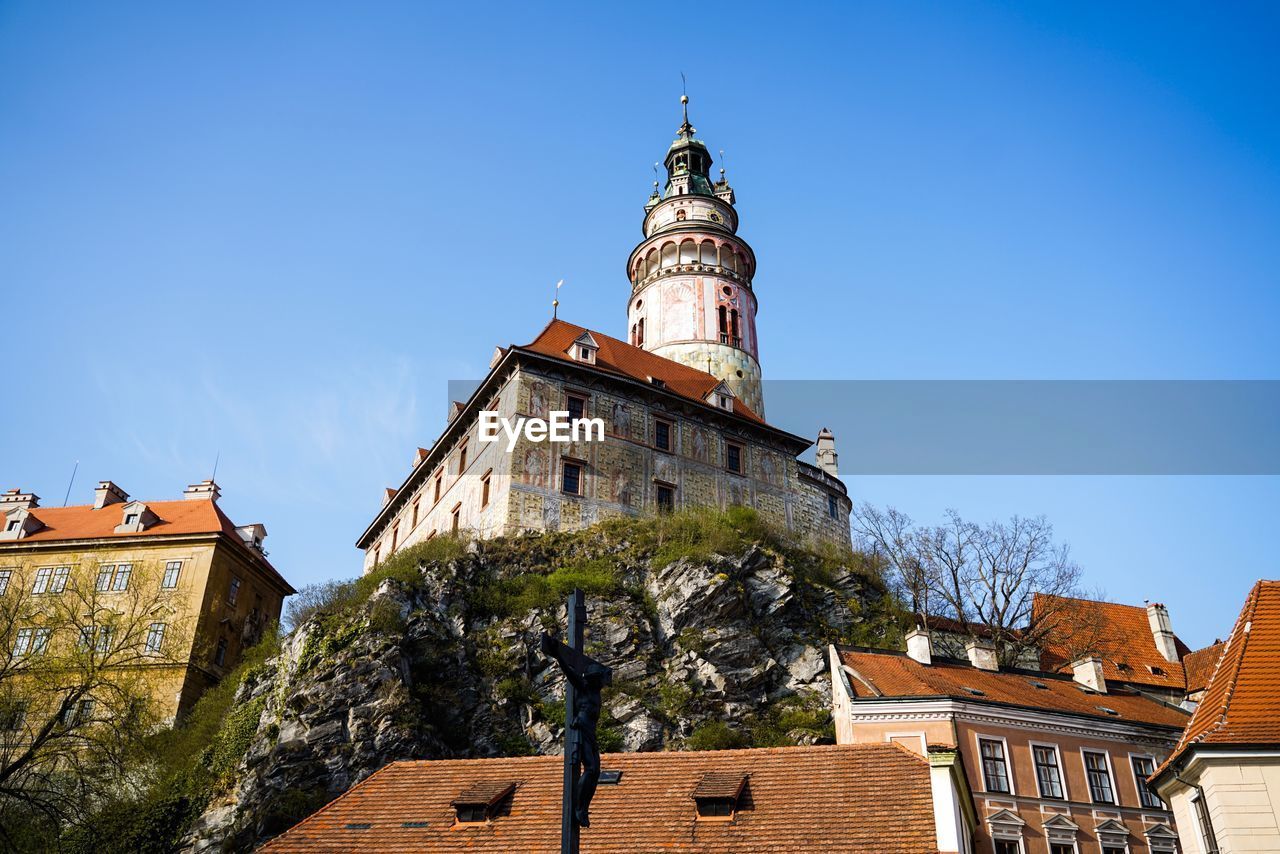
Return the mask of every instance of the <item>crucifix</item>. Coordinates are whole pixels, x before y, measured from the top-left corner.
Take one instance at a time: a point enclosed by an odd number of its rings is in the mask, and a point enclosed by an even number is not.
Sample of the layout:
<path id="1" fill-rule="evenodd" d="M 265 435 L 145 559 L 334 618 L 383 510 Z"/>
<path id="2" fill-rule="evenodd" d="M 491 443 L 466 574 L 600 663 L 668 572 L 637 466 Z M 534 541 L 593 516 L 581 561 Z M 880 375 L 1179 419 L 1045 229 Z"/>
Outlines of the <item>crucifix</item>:
<path id="1" fill-rule="evenodd" d="M 580 828 L 589 826 L 589 808 L 600 774 L 600 754 L 597 738 L 597 726 L 602 705 L 601 691 L 612 679 L 611 669 L 583 653 L 586 609 L 583 591 L 575 589 L 567 601 L 569 645 L 543 633 L 541 637 L 541 651 L 557 661 L 566 677 L 565 697 L 566 713 L 562 807 L 562 854 L 578 854 Z"/>

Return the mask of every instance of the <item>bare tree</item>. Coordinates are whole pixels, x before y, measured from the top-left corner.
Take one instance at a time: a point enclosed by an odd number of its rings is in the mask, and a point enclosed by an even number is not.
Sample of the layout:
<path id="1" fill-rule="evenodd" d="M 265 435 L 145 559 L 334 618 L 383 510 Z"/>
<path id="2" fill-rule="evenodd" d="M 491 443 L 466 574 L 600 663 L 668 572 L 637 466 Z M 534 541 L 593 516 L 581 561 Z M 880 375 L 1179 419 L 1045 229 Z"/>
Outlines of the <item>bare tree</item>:
<path id="1" fill-rule="evenodd" d="M 105 575 L 92 557 L 31 571 L 15 571 L 0 599 L 0 842 L 7 841 L 8 828 L 37 817 L 52 827 L 66 826 L 84 815 L 100 796 L 117 793 L 128 784 L 127 763 L 147 735 L 163 724 L 166 713 L 165 691 L 177 686 L 191 646 L 190 621 L 181 597 L 161 587 L 159 569 L 142 562 L 112 565 Z"/>
<path id="2" fill-rule="evenodd" d="M 900 511 L 863 505 L 855 509 L 855 530 L 866 548 L 880 554 L 893 569 L 896 589 L 923 625 L 929 616 L 952 619 L 962 634 L 993 640 L 1005 661 L 1015 660 L 1027 649 L 1038 651 L 1050 632 L 1068 623 L 1067 604 L 1057 607 L 1057 602 L 1076 596 L 1081 569 L 1070 559 L 1068 546 L 1053 543 L 1053 527 L 1044 517 L 1026 518 L 1016 516 L 1005 522 L 974 524 L 950 509 L 943 524 L 921 527 Z M 1053 607 L 1034 607 L 1036 593 L 1052 596 Z"/>

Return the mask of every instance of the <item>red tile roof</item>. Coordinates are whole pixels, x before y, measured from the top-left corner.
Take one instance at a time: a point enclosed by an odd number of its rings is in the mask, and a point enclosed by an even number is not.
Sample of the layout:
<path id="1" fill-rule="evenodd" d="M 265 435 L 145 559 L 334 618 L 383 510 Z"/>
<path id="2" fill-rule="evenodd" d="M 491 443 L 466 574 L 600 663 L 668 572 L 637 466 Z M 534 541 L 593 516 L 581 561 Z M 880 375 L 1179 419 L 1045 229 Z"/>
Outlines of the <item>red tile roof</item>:
<path id="1" fill-rule="evenodd" d="M 574 341 L 585 332 L 589 332 L 599 346 L 595 368 L 645 383 L 653 376 L 665 384 L 666 389 L 690 400 L 709 406 L 705 399 L 722 381 L 711 374 L 668 359 L 597 332 L 559 320 L 552 320 L 531 344 L 515 348 L 581 365 L 567 353 Z M 749 420 L 764 423 L 741 399 L 734 399 L 734 413 Z"/>
<path id="2" fill-rule="evenodd" d="M 1104 677 L 1110 682 L 1120 681 L 1138 685 L 1182 690 L 1186 686 L 1182 662 L 1167 661 L 1156 647 L 1145 607 L 1035 594 L 1032 613 L 1038 616 L 1053 608 L 1069 608 L 1083 620 L 1096 621 L 1096 630 L 1103 645 L 1097 652 L 1103 663 Z M 1051 633 L 1044 644 L 1041 665 L 1045 670 L 1071 673 L 1074 658 L 1065 639 L 1055 640 Z M 1180 641 L 1175 641 L 1180 657 L 1190 650 Z"/>
<path id="3" fill-rule="evenodd" d="M 1182 730 L 1189 718 L 1188 712 L 1119 686 L 1105 694 L 1087 692 L 1069 678 L 1056 674 L 1014 670 L 986 671 L 965 664 L 936 659 L 932 665 L 924 665 L 899 652 L 843 648 L 839 651 L 842 663 L 850 668 L 864 681 L 850 680 L 856 699 L 945 697 L 963 701 L 1005 705 Z"/>
<path id="4" fill-rule="evenodd" d="M 29 510 L 30 514 L 42 523 L 42 528 L 19 539 L 0 543 L 0 547 L 19 547 L 32 543 L 101 539 L 158 537 L 162 536 L 223 533 L 253 558 L 265 566 L 291 594 L 293 589 L 262 555 L 246 546 L 235 525 L 212 500 L 202 498 L 158 501 L 141 501 L 159 520 L 140 532 L 117 533 L 114 529 L 122 523 L 124 503 L 111 504 L 96 510 L 93 504 L 52 508 L 36 507 Z"/>
<path id="5" fill-rule="evenodd" d="M 1187 692 L 1193 692 L 1205 689 L 1225 646 L 1225 642 L 1219 641 L 1214 644 L 1187 654 L 1183 659 Z"/>
<path id="6" fill-rule="evenodd" d="M 1272 748 L 1280 745 L 1280 581 L 1260 580 L 1252 588 L 1206 688 L 1205 693 L 1174 752 L 1162 767 L 1161 772 L 1198 745 L 1217 745 L 1239 747 L 1254 745 Z"/>
<path id="7" fill-rule="evenodd" d="M 927 761 L 891 743 L 702 752 L 609 754 L 602 758 L 604 768 L 623 772 L 618 785 L 601 785 L 591 805 L 591 827 L 582 830 L 582 854 L 645 854 L 656 851 L 689 852 L 814 852 L 830 848 L 868 854 L 937 854 Z M 390 764 L 263 848 L 268 852 L 322 851 L 401 852 L 558 852 L 563 759 L 553 756 L 479 760 L 403 761 Z M 520 781 L 508 804 L 492 822 L 455 828 L 451 800 L 476 781 Z M 750 775 L 733 821 L 697 821 L 693 791 L 708 772 Z"/>

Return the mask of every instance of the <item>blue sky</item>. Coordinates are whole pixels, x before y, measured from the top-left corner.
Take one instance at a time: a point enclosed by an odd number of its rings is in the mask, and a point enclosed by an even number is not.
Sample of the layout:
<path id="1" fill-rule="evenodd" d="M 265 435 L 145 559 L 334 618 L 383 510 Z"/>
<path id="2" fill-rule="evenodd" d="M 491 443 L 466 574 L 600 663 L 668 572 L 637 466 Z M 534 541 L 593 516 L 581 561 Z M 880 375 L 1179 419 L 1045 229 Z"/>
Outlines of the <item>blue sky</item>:
<path id="1" fill-rule="evenodd" d="M 1280 301 L 1280 64 L 1273 58 L 1280 27 L 1275 7 L 1166 4 L 501 5 L 495 4 L 54 4 L 3 0 L 0 4 L 0 281 L 4 283 L 7 393 L 0 425 L 0 487 L 22 486 L 59 505 L 75 460 L 81 462 L 72 502 L 88 500 L 95 479 L 112 478 L 140 498 L 169 498 L 219 464 L 224 506 L 237 521 L 265 521 L 273 560 L 297 585 L 359 571 L 354 539 L 445 418 L 447 380 L 482 376 L 494 345 L 529 341 L 546 320 L 553 282 L 564 277 L 562 317 L 621 335 L 627 291 L 624 269 L 653 173 L 678 123 L 679 72 L 688 74 L 692 119 L 713 152 L 724 148 L 746 238 L 757 251 L 762 366 L 768 379 L 1276 379 Z M 975 519 L 1046 513 L 1096 586 L 1122 601 L 1164 599 L 1189 643 L 1225 636 L 1252 579 L 1280 576 L 1270 549 L 1280 488 L 1276 477 L 851 477 L 853 495 L 935 520 L 950 506 Z"/>

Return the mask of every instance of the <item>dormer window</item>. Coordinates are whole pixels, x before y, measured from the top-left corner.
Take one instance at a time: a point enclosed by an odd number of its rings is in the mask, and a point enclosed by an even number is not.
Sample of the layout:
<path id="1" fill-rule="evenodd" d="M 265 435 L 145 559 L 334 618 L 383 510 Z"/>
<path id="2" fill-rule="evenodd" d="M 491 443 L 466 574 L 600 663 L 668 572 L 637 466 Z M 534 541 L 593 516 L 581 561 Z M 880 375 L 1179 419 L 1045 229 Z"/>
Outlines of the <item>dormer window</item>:
<path id="1" fill-rule="evenodd" d="M 32 514 L 27 507 L 17 507 L 10 510 L 2 516 L 4 526 L 0 528 L 0 539 L 7 540 L 16 540 L 30 535 L 38 531 L 43 527 L 43 523 Z"/>
<path id="2" fill-rule="evenodd" d="M 705 401 L 718 408 L 728 411 L 733 411 L 733 404 L 734 396 L 732 391 L 726 383 L 722 382 L 706 396 Z"/>
<path id="3" fill-rule="evenodd" d="M 159 520 L 153 512 L 149 510 L 144 503 L 137 501 L 131 501 L 122 507 L 121 524 L 114 529 L 116 533 L 140 533 Z"/>
<path id="4" fill-rule="evenodd" d="M 740 772 L 706 772 L 691 796 L 695 802 L 697 818 L 701 820 L 732 820 L 735 814 L 741 807 L 748 781 L 748 775 Z"/>
<path id="5" fill-rule="evenodd" d="M 456 824 L 479 824 L 486 823 L 509 810 L 511 797 L 517 788 L 517 783 L 512 781 L 482 781 L 471 784 L 450 803 L 455 808 Z"/>
<path id="6" fill-rule="evenodd" d="M 596 364 L 596 356 L 599 346 L 590 332 L 583 332 L 573 343 L 569 349 L 569 355 L 576 361 L 586 364 Z"/>
<path id="7" fill-rule="evenodd" d="M 20 519 L 12 519 L 9 520 L 5 530 L 8 532 L 16 532 L 20 528 L 22 523 Z"/>

